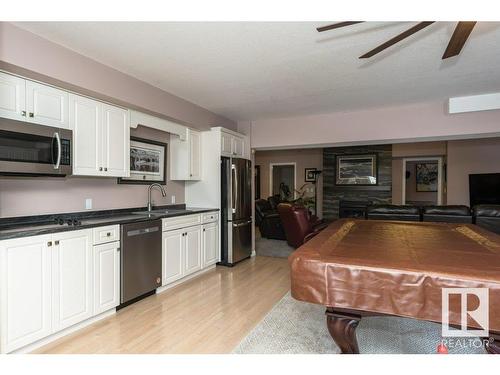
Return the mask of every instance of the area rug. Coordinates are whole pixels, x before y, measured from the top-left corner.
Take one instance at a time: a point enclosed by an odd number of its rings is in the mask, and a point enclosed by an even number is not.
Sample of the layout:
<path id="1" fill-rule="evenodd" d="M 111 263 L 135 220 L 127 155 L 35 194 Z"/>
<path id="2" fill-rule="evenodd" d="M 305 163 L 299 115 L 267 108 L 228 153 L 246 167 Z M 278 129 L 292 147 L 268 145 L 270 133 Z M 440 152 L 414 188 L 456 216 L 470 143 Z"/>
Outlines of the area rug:
<path id="1" fill-rule="evenodd" d="M 236 354 L 314 354 L 339 353 L 339 349 L 335 344 L 328 332 L 324 313 L 325 309 L 321 306 L 297 301 L 288 292 L 273 308 L 265 317 L 242 341 L 232 352 Z M 437 346 L 441 341 L 441 325 L 434 323 L 394 317 L 373 317 L 362 319 L 357 329 L 357 336 L 360 352 L 370 354 L 424 354 L 436 353 Z M 448 350 L 450 354 L 473 354 L 486 353 L 480 345 L 480 341 L 476 338 L 473 345 L 458 345 Z"/>
<path id="2" fill-rule="evenodd" d="M 261 237 L 258 229 L 256 229 L 255 248 L 257 255 L 262 256 L 276 257 L 283 258 L 287 258 L 295 249 L 289 246 L 285 240 L 276 240 L 264 238 Z"/>

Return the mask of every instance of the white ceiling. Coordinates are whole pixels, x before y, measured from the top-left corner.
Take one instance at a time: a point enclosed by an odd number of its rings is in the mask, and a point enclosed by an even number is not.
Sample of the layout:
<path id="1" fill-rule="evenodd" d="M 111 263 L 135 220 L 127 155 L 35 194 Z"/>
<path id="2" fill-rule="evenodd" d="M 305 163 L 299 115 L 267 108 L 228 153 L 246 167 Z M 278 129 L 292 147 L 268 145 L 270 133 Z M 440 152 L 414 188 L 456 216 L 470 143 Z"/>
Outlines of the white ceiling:
<path id="1" fill-rule="evenodd" d="M 295 22 L 213 23 L 142 23 L 89 22 L 67 23 L 58 22 L 42 23 L 29 22 L 16 25 L 149 83 L 233 120 L 251 120 L 353 110 L 364 108 L 443 99 L 454 96 L 500 91 L 500 23 L 478 23 L 461 53 L 458 57 L 442 61 L 441 57 L 456 23 L 436 23 L 369 60 L 359 60 L 359 56 L 413 25 L 413 23 L 396 22 L 392 23 L 370 22 L 318 34 L 314 28 L 326 23 Z"/>

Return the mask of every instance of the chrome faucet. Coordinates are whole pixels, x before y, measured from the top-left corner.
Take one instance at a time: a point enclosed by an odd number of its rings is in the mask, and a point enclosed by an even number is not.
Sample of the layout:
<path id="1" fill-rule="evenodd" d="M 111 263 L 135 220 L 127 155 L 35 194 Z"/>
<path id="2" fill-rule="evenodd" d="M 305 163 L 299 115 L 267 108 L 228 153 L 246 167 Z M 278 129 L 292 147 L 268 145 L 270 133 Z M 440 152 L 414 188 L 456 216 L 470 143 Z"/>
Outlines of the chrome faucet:
<path id="1" fill-rule="evenodd" d="M 157 183 L 153 183 L 149 186 L 148 191 L 148 200 L 147 209 L 148 211 L 152 211 L 151 194 L 154 187 L 158 188 L 161 192 L 162 196 L 165 197 L 166 195 L 165 188 L 164 190 L 163 186 Z"/>

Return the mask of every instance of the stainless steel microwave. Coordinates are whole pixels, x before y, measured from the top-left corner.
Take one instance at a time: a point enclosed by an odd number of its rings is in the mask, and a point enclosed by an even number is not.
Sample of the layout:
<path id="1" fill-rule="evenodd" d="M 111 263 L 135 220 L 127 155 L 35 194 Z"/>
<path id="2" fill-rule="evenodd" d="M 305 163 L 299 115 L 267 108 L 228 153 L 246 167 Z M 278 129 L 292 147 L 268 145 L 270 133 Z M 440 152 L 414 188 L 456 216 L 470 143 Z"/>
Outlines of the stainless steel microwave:
<path id="1" fill-rule="evenodd" d="M 0 175 L 27 175 L 36 176 L 40 175 L 61 176 L 70 175 L 72 172 L 72 131 L 67 129 L 63 129 L 17 121 L 6 119 L 0 119 Z"/>

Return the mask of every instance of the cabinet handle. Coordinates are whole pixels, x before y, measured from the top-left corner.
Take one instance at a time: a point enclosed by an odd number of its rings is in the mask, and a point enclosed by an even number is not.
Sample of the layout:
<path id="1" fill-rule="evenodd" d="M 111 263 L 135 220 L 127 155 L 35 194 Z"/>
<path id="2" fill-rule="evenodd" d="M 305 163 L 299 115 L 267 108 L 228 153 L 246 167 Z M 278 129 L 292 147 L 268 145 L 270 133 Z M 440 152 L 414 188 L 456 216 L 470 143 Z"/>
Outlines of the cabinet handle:
<path id="1" fill-rule="evenodd" d="M 29 115 L 30 118 L 33 118 L 34 117 L 34 113 L 32 112 L 30 112 Z"/>
<path id="2" fill-rule="evenodd" d="M 101 167 L 99 167 L 99 171 L 102 171 L 104 169 Z"/>
<path id="3" fill-rule="evenodd" d="M 24 111 L 21 111 L 21 115 L 24 117 L 26 117 L 26 111 L 22 110 Z"/>
<path id="4" fill-rule="evenodd" d="M 48 241 L 50 242 L 47 242 L 47 246 L 50 247 L 52 246 L 52 241 Z"/>
<path id="5" fill-rule="evenodd" d="M 107 171 L 108 170 L 106 166 L 104 169 L 104 171 Z"/>
<path id="6" fill-rule="evenodd" d="M 107 237 L 110 237 L 111 235 L 110 231 L 109 233 L 108 231 L 106 234 Z"/>
<path id="7" fill-rule="evenodd" d="M 190 174 L 190 178 L 191 177 L 194 175 Z"/>
<path id="8" fill-rule="evenodd" d="M 59 240 L 56 240 L 55 243 L 56 246 L 59 245 Z"/>

